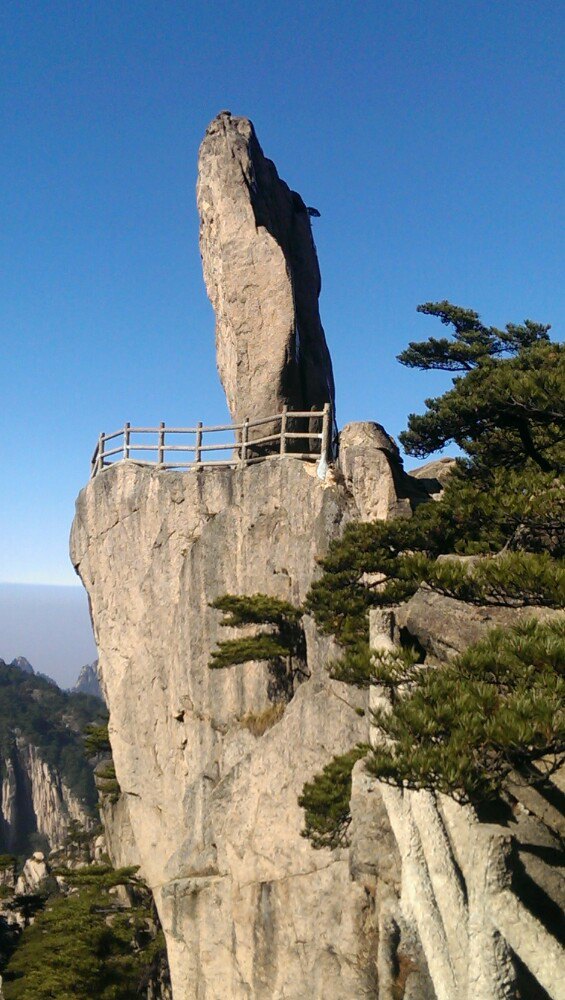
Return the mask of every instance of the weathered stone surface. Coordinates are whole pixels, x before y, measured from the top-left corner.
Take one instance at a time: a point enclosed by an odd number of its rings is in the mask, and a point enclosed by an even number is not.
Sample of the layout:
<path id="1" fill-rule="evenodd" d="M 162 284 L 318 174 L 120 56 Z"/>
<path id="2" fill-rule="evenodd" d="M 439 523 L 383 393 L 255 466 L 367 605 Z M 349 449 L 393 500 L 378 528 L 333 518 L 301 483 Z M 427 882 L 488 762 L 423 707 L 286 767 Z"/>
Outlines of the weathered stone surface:
<path id="1" fill-rule="evenodd" d="M 498 1000 L 526 996 L 561 998 L 563 954 L 560 944 L 560 927 L 565 895 L 565 882 L 559 870 L 561 819 L 555 807 L 564 773 L 554 775 L 555 786 L 544 792 L 509 783 L 508 794 L 490 810 L 488 822 L 482 822 L 474 809 L 445 796 L 391 786 L 365 777 L 362 800 L 354 782 L 352 830 L 359 810 L 361 830 L 366 827 L 367 799 L 384 804 L 384 815 L 378 810 L 383 839 L 389 839 L 388 858 L 398 857 L 399 878 L 391 878 L 386 866 L 379 871 L 374 918 L 379 928 L 379 987 L 390 980 L 404 948 L 422 978 L 414 996 L 453 1000 Z M 444 598 L 441 620 L 451 640 L 439 650 L 446 659 L 482 635 L 495 623 L 485 617 L 485 611 Z M 371 641 L 374 648 L 388 647 L 390 631 L 387 613 L 380 609 L 370 612 Z M 514 624 L 524 610 L 539 617 L 555 614 L 544 609 L 496 609 L 510 614 L 501 624 Z M 388 698 L 383 688 L 370 690 L 370 706 L 383 710 Z M 455 650 L 451 627 L 462 633 L 465 607 L 469 614 L 469 629 L 457 641 L 460 648 Z M 422 630 L 427 606 L 416 603 L 420 619 L 417 638 L 430 638 Z M 382 942 L 391 923 L 397 933 L 388 935 L 392 946 L 383 952 Z M 371 743 L 379 746 L 383 733 L 371 726 Z M 393 612 L 398 624 L 406 604 Z M 415 597 L 426 596 L 432 592 L 422 589 Z M 440 622 L 437 606 L 434 626 Z"/>
<path id="2" fill-rule="evenodd" d="M 85 829 L 93 827 L 93 820 L 84 805 L 68 787 L 59 772 L 45 761 L 36 747 L 20 737 L 16 741 L 13 751 L 3 762 L 0 807 L 0 849 L 6 851 L 17 850 L 30 834 L 36 832 L 46 839 L 51 850 L 65 842 L 71 823 L 75 822 Z"/>
<path id="3" fill-rule="evenodd" d="M 332 367 L 318 308 L 321 279 L 308 211 L 301 197 L 279 178 L 274 164 L 264 156 L 250 120 L 223 112 L 210 123 L 200 149 L 197 194 L 200 221 L 200 245 L 206 286 L 216 314 L 216 343 L 218 368 L 233 420 L 263 417 L 279 412 L 284 404 L 295 410 L 318 408 L 335 400 Z"/>
<path id="4" fill-rule="evenodd" d="M 272 677 L 264 663 L 211 672 L 207 662 L 220 634 L 219 617 L 208 603 L 223 593 L 267 592 L 299 603 L 304 597 L 317 567 L 316 561 L 347 519 L 359 515 L 356 500 L 342 485 L 318 480 L 313 466 L 291 457 L 242 469 L 211 469 L 195 474 L 162 473 L 125 462 L 98 475 L 80 495 L 72 536 L 72 557 L 90 594 L 104 688 L 110 709 L 110 736 L 117 775 L 125 797 L 141 870 L 153 889 L 167 940 L 175 1000 L 228 998 L 345 1000 L 374 996 L 375 958 L 365 882 L 351 880 L 348 851 L 314 851 L 301 834 L 304 819 L 296 801 L 304 785 L 331 757 L 367 737 L 368 721 L 354 710 L 365 705 L 365 695 L 330 680 L 323 666 L 331 656 L 330 642 L 318 639 L 310 623 L 306 627 L 310 678 L 298 686 L 281 719 L 261 737 L 253 736 L 241 721 L 250 712 L 259 714 L 270 705 Z"/>
<path id="5" fill-rule="evenodd" d="M 514 608 L 499 606 L 474 606 L 437 593 L 423 585 L 412 598 L 395 610 L 395 621 L 398 630 L 404 630 L 417 640 L 421 647 L 432 660 L 445 661 L 462 652 L 471 644 L 482 639 L 490 629 L 497 627 L 510 627 L 532 617 L 549 618 L 564 614 L 550 609 L 530 607 Z"/>
<path id="6" fill-rule="evenodd" d="M 426 487 L 407 475 L 404 471 L 398 447 L 393 439 L 380 424 L 373 422 L 357 422 L 345 425 L 339 436 L 339 466 L 345 478 L 345 485 L 354 497 L 358 511 L 357 516 L 362 521 L 385 519 L 399 516 L 410 517 L 414 505 L 430 497 Z"/>
<path id="7" fill-rule="evenodd" d="M 42 881 L 48 877 L 49 873 L 49 868 L 42 852 L 34 852 L 33 856 L 26 860 L 21 873 L 16 884 L 16 894 L 23 894 L 36 892 Z"/>
<path id="8" fill-rule="evenodd" d="M 449 476 L 456 467 L 456 463 L 455 459 L 448 457 L 432 461 L 414 469 L 409 471 L 408 475 L 419 480 L 433 498 L 439 497 L 448 480 Z"/>

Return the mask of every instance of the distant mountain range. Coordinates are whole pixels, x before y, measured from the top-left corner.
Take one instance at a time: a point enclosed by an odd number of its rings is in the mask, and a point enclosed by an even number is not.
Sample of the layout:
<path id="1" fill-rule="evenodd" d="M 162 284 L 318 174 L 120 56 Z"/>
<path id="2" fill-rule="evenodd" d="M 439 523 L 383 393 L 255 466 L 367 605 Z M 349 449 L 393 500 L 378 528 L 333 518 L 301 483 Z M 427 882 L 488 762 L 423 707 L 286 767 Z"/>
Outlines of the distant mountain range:
<path id="1" fill-rule="evenodd" d="M 27 658 L 23 656 L 18 656 L 9 663 L 5 665 L 19 669 L 23 672 L 40 678 L 57 687 L 58 686 L 55 680 L 47 675 L 39 671 L 35 671 L 33 667 Z M 4 660 L 0 660 L 0 663 L 4 664 Z"/>
<path id="2" fill-rule="evenodd" d="M 100 685 L 97 667 L 98 665 L 98 659 L 89 664 L 86 664 L 80 669 L 76 683 L 69 690 L 70 693 L 86 694 L 97 698 L 104 702 L 104 697 Z M 16 668 L 24 673 L 29 674 L 42 679 L 55 686 L 60 687 L 53 679 L 44 673 L 35 670 L 27 658 L 23 656 L 17 656 L 9 664 L 0 659 L 0 663 L 6 666 Z"/>

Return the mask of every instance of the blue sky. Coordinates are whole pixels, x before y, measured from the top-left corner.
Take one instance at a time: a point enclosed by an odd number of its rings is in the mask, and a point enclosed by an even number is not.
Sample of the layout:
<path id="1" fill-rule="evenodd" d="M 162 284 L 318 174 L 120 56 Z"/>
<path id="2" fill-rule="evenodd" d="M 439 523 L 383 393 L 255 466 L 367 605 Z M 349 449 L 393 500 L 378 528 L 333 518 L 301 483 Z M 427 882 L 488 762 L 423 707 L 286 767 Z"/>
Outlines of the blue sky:
<path id="1" fill-rule="evenodd" d="M 215 367 L 212 314 L 201 277 L 194 189 L 198 146 L 208 121 L 224 108 L 252 118 L 264 150 L 286 181 L 322 212 L 314 223 L 323 279 L 321 311 L 335 367 L 339 422 L 374 418 L 398 435 L 409 411 L 422 410 L 424 398 L 447 387 L 448 379 L 403 370 L 394 359 L 408 340 L 439 332 L 434 321 L 414 312 L 421 301 L 445 298 L 477 309 L 489 323 L 538 319 L 562 330 L 563 296 L 558 276 L 562 219 L 560 71 L 564 8 L 560 2 L 396 0 L 340 3 L 290 3 L 86 0 L 4 0 L 0 13 L 1 214 L 0 307 L 2 396 L 0 581 L 60 584 L 76 582 L 66 549 L 75 496 L 87 480 L 90 455 L 100 430 L 112 431 L 128 420 L 137 424 L 215 422 L 227 414 Z"/>

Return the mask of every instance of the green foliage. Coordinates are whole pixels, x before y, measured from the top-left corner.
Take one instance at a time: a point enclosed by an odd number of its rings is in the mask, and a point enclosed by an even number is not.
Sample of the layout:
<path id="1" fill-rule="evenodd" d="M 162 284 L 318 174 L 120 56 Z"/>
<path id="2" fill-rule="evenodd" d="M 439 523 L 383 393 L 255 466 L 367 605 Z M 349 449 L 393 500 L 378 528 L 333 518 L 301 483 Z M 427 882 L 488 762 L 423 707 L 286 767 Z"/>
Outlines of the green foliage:
<path id="1" fill-rule="evenodd" d="M 236 627 L 252 624 L 263 624 L 268 623 L 284 627 L 287 623 L 299 624 L 301 611 L 287 601 L 260 593 L 248 596 L 225 595 L 212 602 L 210 606 L 225 613 L 221 625 Z"/>
<path id="2" fill-rule="evenodd" d="M 107 723 L 97 724 L 93 723 L 86 727 L 84 741 L 84 747 L 87 757 L 93 757 L 111 753 L 111 748 L 109 740 Z"/>
<path id="3" fill-rule="evenodd" d="M 412 552 L 417 545 L 418 533 L 413 520 L 400 519 L 392 522 L 354 523 L 347 525 L 342 538 L 332 543 L 326 557 L 319 561 L 324 574 L 312 585 L 303 607 L 313 616 L 320 631 L 325 634 L 332 634 L 344 648 L 354 648 L 368 640 L 368 610 L 372 607 L 399 603 L 414 593 L 423 577 L 424 561 L 422 573 L 418 572 L 417 560 L 413 558 L 409 564 L 398 561 L 403 552 Z M 369 583 L 367 575 L 374 577 Z"/>
<path id="4" fill-rule="evenodd" d="M 110 864 L 94 864 L 76 869 L 69 869 L 64 867 L 54 870 L 54 874 L 62 876 L 67 884 L 78 888 L 92 886 L 96 886 L 101 890 L 109 889 L 122 885 L 138 885 L 142 884 L 136 876 L 140 866 L 132 866 L 115 869 Z"/>
<path id="5" fill-rule="evenodd" d="M 534 605 L 560 608 L 565 604 L 565 561 L 553 559 L 548 553 L 535 554 L 519 551 L 488 558 L 480 557 L 479 561 L 471 563 L 448 560 L 430 563 L 425 578 L 427 585 L 433 589 L 452 597 L 470 603 L 485 605 Z"/>
<path id="6" fill-rule="evenodd" d="M 375 717 L 383 732 L 383 745 L 368 755 L 369 766 L 381 779 L 409 787 L 440 790 L 463 800 L 477 801 L 498 795 L 510 769 L 519 769 L 527 780 L 541 780 L 535 762 L 556 763 L 563 755 L 563 625 L 533 623 L 508 633 L 496 632 L 448 666 L 422 668 L 413 649 L 379 652 L 369 649 L 369 609 L 406 602 L 422 584 L 465 602 L 487 604 L 564 606 L 565 489 L 554 473 L 563 466 L 565 372 L 563 347 L 549 341 L 548 327 L 527 321 L 521 326 L 508 324 L 504 330 L 483 326 L 477 313 L 444 303 L 427 303 L 418 309 L 454 328 L 454 337 L 410 344 L 399 360 L 410 367 L 462 373 L 445 395 L 428 401 L 425 415 L 409 417 L 409 429 L 401 438 L 409 454 L 425 456 L 453 441 L 464 451 L 439 500 L 418 506 L 411 519 L 349 525 L 321 561 L 322 575 L 311 587 L 304 606 L 323 633 L 334 635 L 344 656 L 330 668 L 333 678 L 362 687 L 377 683 L 388 690 L 394 710 Z M 339 842 L 341 816 L 347 815 L 345 804 L 332 815 L 334 789 L 327 769 L 305 788 L 301 803 L 309 808 L 306 835 L 329 844 Z M 437 559 L 448 554 L 485 556 L 471 561 Z"/>
<path id="7" fill-rule="evenodd" d="M 264 660 L 271 661 L 283 658 L 290 654 L 289 648 L 274 637 L 269 635 L 257 635 L 259 636 L 224 641 L 218 644 L 218 649 L 212 652 L 212 656 L 209 666 L 215 669 L 241 664 L 247 662 Z"/>
<path id="8" fill-rule="evenodd" d="M 431 337 L 426 342 L 411 342 L 406 350 L 398 356 L 398 360 L 404 365 L 425 370 L 435 369 L 467 372 L 490 358 L 515 354 L 535 344 L 548 342 L 549 325 L 541 325 L 528 320 L 522 325 L 507 324 L 504 330 L 483 325 L 475 311 L 455 306 L 445 300 L 438 303 L 428 302 L 417 307 L 417 312 L 439 318 L 444 325 L 453 327 L 453 339 Z"/>
<path id="9" fill-rule="evenodd" d="M 514 455 L 515 467 L 498 466 L 498 454 L 509 455 L 506 445 L 498 441 L 492 453 L 484 446 L 479 459 L 475 445 L 470 446 L 470 458 L 460 460 L 439 501 L 418 506 L 411 519 L 348 525 L 341 539 L 333 542 L 326 557 L 321 560 L 322 575 L 312 586 L 304 604 L 323 633 L 333 634 L 344 650 L 350 676 L 368 655 L 368 612 L 372 607 L 393 606 L 410 598 L 423 582 L 444 593 L 477 602 L 560 606 L 563 602 L 563 563 L 551 560 L 565 556 L 565 489 L 552 473 L 545 473 L 521 451 Z M 471 570 L 459 564 L 435 563 L 438 556 L 446 554 L 493 554 L 514 548 L 526 549 L 528 554 L 509 551 L 495 560 L 486 560 Z M 458 321 L 464 333 L 466 323 L 478 338 L 472 349 L 479 353 L 491 344 L 492 337 L 476 327 L 476 314 L 465 314 Z M 507 327 L 513 350 L 537 335 L 531 326 L 521 328 Z M 540 341 L 545 344 L 546 328 L 541 328 Z M 495 349 L 502 351 L 499 337 Z"/>
<path id="10" fill-rule="evenodd" d="M 114 764 L 112 760 L 103 760 L 96 768 L 94 773 L 96 789 L 102 799 L 107 799 L 113 803 L 117 802 L 121 794 L 121 789 L 116 774 Z"/>
<path id="11" fill-rule="evenodd" d="M 383 745 L 371 751 L 367 761 L 367 768 L 381 780 L 411 788 L 425 788 L 446 793 L 461 801 L 481 801 L 498 797 L 509 772 L 515 769 L 526 782 L 539 782 L 565 759 L 565 624 L 563 620 L 544 622 L 534 620 L 508 630 L 496 629 L 449 664 L 417 671 L 408 670 L 403 680 L 409 684 L 408 693 L 394 700 L 391 711 L 376 711 L 373 717 L 383 736 Z M 544 769 L 541 774 L 534 766 L 536 761 L 543 761 Z M 378 664 L 375 677 L 379 680 Z"/>
<path id="12" fill-rule="evenodd" d="M 359 745 L 343 755 L 334 758 L 313 781 L 304 785 L 302 794 L 299 799 L 299 804 L 305 811 L 305 827 L 301 834 L 309 839 L 315 848 L 327 847 L 331 849 L 348 845 L 347 835 L 350 822 L 351 775 L 354 764 L 367 753 L 368 747 Z"/>
<path id="13" fill-rule="evenodd" d="M 209 666 L 214 669 L 232 666 L 247 662 L 264 660 L 280 666 L 286 659 L 291 673 L 300 672 L 305 658 L 305 641 L 301 621 L 302 610 L 283 600 L 258 593 L 248 596 L 224 595 L 211 603 L 211 607 L 225 612 L 221 626 L 234 627 L 261 626 L 270 629 L 254 635 L 220 642 L 213 653 Z"/>
<path id="14" fill-rule="evenodd" d="M 82 733 L 89 724 L 102 722 L 107 716 L 104 706 L 95 697 L 64 692 L 52 683 L 37 675 L 26 673 L 0 660 L 0 759 L 8 759 L 14 754 L 16 733 L 39 750 L 43 760 L 61 773 L 64 781 L 84 804 L 94 810 L 96 799 L 92 770 L 82 752 Z M 26 851 L 30 844 L 18 844 L 18 850 Z"/>
<path id="15" fill-rule="evenodd" d="M 437 368 L 465 372 L 464 377 L 455 377 L 451 390 L 438 397 L 426 400 L 427 412 L 422 415 L 410 414 L 407 431 L 399 437 L 408 454 L 422 457 L 427 456 L 453 442 L 476 459 L 510 467 L 532 460 L 543 472 L 559 471 L 564 466 L 563 429 L 565 421 L 565 351 L 563 346 L 549 341 L 547 327 L 527 321 L 523 326 L 509 324 L 504 331 L 484 326 L 476 313 L 441 302 L 419 306 L 419 311 L 439 317 L 444 324 L 454 326 L 453 340 L 432 338 L 422 343 L 412 343 L 399 357 L 400 363 L 425 370 Z"/>
<path id="16" fill-rule="evenodd" d="M 142 985 L 158 951 L 165 946 L 161 935 L 155 936 L 152 930 L 153 917 L 148 893 L 141 890 L 130 868 L 113 873 L 104 865 L 65 874 L 78 888 L 72 895 L 52 897 L 43 911 L 37 914 L 33 924 L 26 928 L 4 974 L 3 987 L 6 1000 L 70 1000 L 78 997 L 93 1000 L 132 1000 L 142 995 Z M 132 908 L 121 909 L 109 891 L 114 885 L 136 885 Z"/>
<path id="17" fill-rule="evenodd" d="M 366 644 L 349 651 L 345 657 L 331 665 L 330 675 L 335 679 L 363 689 L 376 684 L 387 688 L 391 692 L 416 676 L 416 666 L 419 660 L 419 654 L 411 647 L 397 647 L 391 650 L 373 650 Z"/>

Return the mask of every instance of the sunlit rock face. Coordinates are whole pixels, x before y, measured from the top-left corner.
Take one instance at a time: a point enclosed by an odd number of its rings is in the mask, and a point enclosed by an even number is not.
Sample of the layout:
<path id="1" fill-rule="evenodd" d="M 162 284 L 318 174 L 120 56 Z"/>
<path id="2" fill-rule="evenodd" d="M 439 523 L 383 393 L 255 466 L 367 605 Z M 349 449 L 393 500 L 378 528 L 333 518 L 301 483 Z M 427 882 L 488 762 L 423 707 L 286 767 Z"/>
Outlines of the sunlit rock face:
<path id="1" fill-rule="evenodd" d="M 175 1000 L 361 1000 L 377 995 L 376 873 L 366 858 L 391 842 L 383 841 L 380 814 L 356 821 L 353 847 L 316 851 L 302 835 L 305 817 L 297 802 L 304 785 L 334 757 L 369 737 L 366 693 L 331 680 L 328 667 L 339 651 L 305 619 L 306 673 L 282 690 L 267 662 L 210 670 L 211 655 L 219 639 L 230 638 L 211 602 L 225 594 L 267 594 L 301 605 L 319 569 L 318 561 L 348 522 L 409 513 L 424 489 L 404 474 L 395 444 L 378 424 L 344 427 L 340 449 L 341 470 L 321 470 L 291 454 L 266 463 L 175 473 L 123 461 L 99 473 L 79 495 L 71 539 L 71 558 L 88 592 L 99 655 L 100 679 L 110 713 L 109 736 L 122 796 L 112 815 L 105 814 L 110 854 L 121 863 L 137 863 L 153 891 L 165 935 Z M 320 276 L 307 207 L 262 154 L 251 123 L 225 112 L 210 124 L 200 150 L 198 191 L 204 276 L 215 311 L 218 367 L 233 419 L 271 417 L 285 405 L 296 412 L 334 403 L 332 367 L 318 311 Z M 356 788 L 357 799 L 370 807 L 370 790 Z M 285 706 L 272 715 L 275 700 Z"/>
<path id="2" fill-rule="evenodd" d="M 210 123 L 199 152 L 197 199 L 200 218 L 200 244 L 205 282 L 216 316 L 217 365 L 233 419 L 266 417 L 279 412 L 285 403 L 292 410 L 320 409 L 326 403 L 334 404 L 334 385 L 331 361 L 318 309 L 321 280 L 308 209 L 301 197 L 279 178 L 274 164 L 264 156 L 250 120 L 223 112 Z"/>
<path id="3" fill-rule="evenodd" d="M 260 736 L 253 735 L 245 721 L 266 711 L 277 696 L 271 672 L 265 663 L 251 663 L 232 669 L 210 670 L 208 662 L 219 638 L 229 637 L 209 603 L 224 593 L 246 594 L 262 592 L 300 604 L 318 570 L 317 560 L 348 521 L 363 516 L 367 497 L 356 492 L 355 480 L 319 479 L 314 465 L 289 457 L 244 468 L 205 469 L 196 474 L 163 472 L 124 461 L 96 476 L 80 495 L 71 540 L 71 557 L 90 595 L 103 686 L 108 701 L 113 758 L 128 813 L 127 861 L 136 858 L 153 890 L 166 936 L 175 1000 L 271 998 L 342 1000 L 374 996 L 375 961 L 372 890 L 363 875 L 352 874 L 348 849 L 315 851 L 300 834 L 305 820 L 297 802 L 304 784 L 338 753 L 367 738 L 368 721 L 355 710 L 364 707 L 365 695 L 330 679 L 327 667 L 338 652 L 306 622 L 308 678 L 296 685 L 280 719 Z M 392 490 L 392 472 L 373 440 L 366 447 L 355 435 L 355 460 L 380 477 L 384 511 Z"/>

